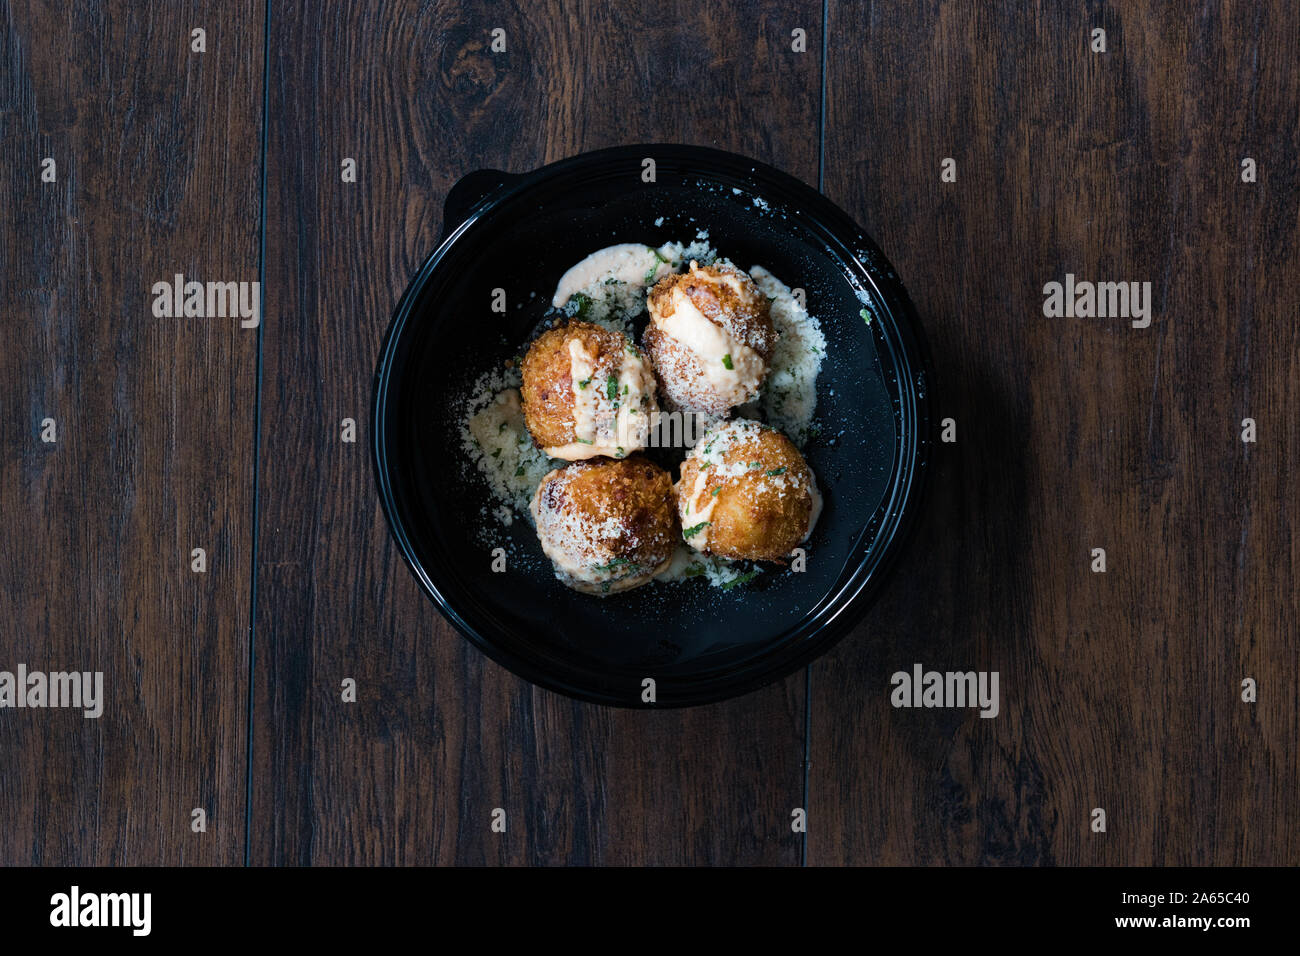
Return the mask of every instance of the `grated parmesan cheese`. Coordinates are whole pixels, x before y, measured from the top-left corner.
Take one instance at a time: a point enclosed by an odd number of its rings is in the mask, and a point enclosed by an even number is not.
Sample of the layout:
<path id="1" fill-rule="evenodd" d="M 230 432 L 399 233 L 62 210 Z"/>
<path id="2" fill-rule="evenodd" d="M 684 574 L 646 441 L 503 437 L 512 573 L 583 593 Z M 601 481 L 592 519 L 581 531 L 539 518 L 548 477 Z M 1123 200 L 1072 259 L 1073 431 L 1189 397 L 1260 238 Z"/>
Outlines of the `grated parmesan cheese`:
<path id="1" fill-rule="evenodd" d="M 473 385 L 465 407 L 460 429 L 462 450 L 466 458 L 484 478 L 491 496 L 500 505 L 492 513 L 504 526 L 510 526 L 515 514 L 528 515 L 531 498 L 540 481 L 553 467 L 550 459 L 535 446 L 524 422 L 519 391 L 520 377 L 518 369 L 512 366 L 508 369 L 492 370 L 479 377 Z"/>
<path id="2" fill-rule="evenodd" d="M 755 265 L 748 271 L 756 286 L 771 299 L 770 312 L 778 337 L 768 375 L 758 399 L 738 411 L 741 416 L 755 416 L 760 409 L 763 420 L 784 433 L 801 449 L 811 435 L 817 400 L 816 387 L 826 349 L 826 342 L 819 323 L 795 297 L 790 288 L 761 266 Z"/>

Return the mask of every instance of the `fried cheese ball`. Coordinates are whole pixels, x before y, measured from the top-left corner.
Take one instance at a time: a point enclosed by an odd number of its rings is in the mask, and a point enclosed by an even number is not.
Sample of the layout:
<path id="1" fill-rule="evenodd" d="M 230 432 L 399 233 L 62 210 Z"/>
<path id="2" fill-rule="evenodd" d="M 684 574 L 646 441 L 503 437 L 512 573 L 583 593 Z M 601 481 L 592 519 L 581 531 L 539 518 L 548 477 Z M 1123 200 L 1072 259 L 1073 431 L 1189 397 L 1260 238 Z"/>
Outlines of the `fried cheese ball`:
<path id="1" fill-rule="evenodd" d="M 616 593 L 648 583 L 656 573 L 669 566 L 678 540 L 673 486 L 670 474 L 643 456 L 636 455 L 620 460 L 602 458 L 576 463 L 549 473 L 542 480 L 530 504 L 541 546 L 554 565 L 557 578 L 569 587 L 584 593 L 600 595 Z"/>
<path id="2" fill-rule="evenodd" d="M 522 400 L 525 423 L 536 445 L 552 458 L 574 461 L 601 456 L 623 458 L 646 446 L 658 406 L 655 396 L 656 382 L 651 361 L 624 335 L 589 322 L 571 321 L 542 333 L 531 345 L 522 363 Z"/>
<path id="3" fill-rule="evenodd" d="M 708 431 L 685 458 L 675 490 L 684 540 L 697 551 L 729 559 L 782 561 L 809 536 L 821 511 L 821 498 L 812 471 L 794 444 L 783 433 L 754 421 L 739 419 L 720 423 Z"/>
<path id="4" fill-rule="evenodd" d="M 767 375 L 777 338 L 767 298 L 744 272 L 727 263 L 701 267 L 693 260 L 685 274 L 670 274 L 660 278 L 647 297 L 650 322 L 642 340 L 657 369 L 661 391 L 671 403 L 682 410 L 720 416 L 754 398 Z"/>

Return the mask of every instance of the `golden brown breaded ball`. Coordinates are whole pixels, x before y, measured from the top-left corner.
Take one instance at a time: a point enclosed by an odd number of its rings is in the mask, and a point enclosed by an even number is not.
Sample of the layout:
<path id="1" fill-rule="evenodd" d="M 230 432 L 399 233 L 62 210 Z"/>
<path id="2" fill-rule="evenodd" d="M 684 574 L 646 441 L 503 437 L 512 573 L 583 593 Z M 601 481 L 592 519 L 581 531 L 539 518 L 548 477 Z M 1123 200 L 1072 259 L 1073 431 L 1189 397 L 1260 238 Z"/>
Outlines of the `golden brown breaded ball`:
<path id="1" fill-rule="evenodd" d="M 525 423 L 535 443 L 551 457 L 574 461 L 600 456 L 622 458 L 646 446 L 658 407 L 655 395 L 656 382 L 651 361 L 625 335 L 589 322 L 571 321 L 543 333 L 532 344 L 523 360 L 521 393 Z"/>
<path id="2" fill-rule="evenodd" d="M 539 539 L 555 569 L 557 578 L 576 591 L 600 595 L 620 592 L 647 583 L 670 563 L 679 537 L 672 481 L 669 473 L 640 454 L 619 460 L 601 458 L 579 462 L 551 472 L 541 482 L 530 505 Z"/>
<path id="3" fill-rule="evenodd" d="M 721 423 L 708 431 L 685 459 L 675 488 L 684 540 L 696 550 L 729 559 L 784 561 L 801 542 L 807 539 L 820 512 L 821 502 L 814 475 L 800 452 L 783 433 L 754 421 L 740 419 Z"/>
<path id="4" fill-rule="evenodd" d="M 744 272 L 727 263 L 700 267 L 694 260 L 686 273 L 663 276 L 655 285 L 647 297 L 650 322 L 642 339 L 654 362 L 663 396 L 680 409 L 720 416 L 755 397 L 767 375 L 777 337 L 770 315 L 770 302 Z"/>

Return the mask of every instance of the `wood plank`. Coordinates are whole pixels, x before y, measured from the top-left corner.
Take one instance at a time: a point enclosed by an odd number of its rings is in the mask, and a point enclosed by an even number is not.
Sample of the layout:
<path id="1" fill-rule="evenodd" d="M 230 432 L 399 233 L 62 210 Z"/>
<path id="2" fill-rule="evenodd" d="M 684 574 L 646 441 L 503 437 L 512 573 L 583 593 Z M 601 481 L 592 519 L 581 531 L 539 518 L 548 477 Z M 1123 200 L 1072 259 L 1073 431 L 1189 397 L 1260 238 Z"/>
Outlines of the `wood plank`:
<path id="1" fill-rule="evenodd" d="M 1292 864 L 1300 862 L 1295 810 L 1298 545 L 1291 527 L 1299 494 L 1299 338 L 1291 315 L 1300 267 L 1296 154 L 1300 86 L 1293 66 L 1300 14 L 1289 4 L 1224 4 L 1178 13 L 1159 3 L 1129 3 L 1093 16 L 1065 7 L 1027 17 L 1022 3 L 857 5 L 834 0 L 829 18 L 826 192 L 858 217 L 891 257 L 921 312 L 936 361 L 940 415 L 958 420 L 958 443 L 938 447 L 927 516 L 895 584 L 856 637 L 813 666 L 809 863 L 952 864 Z M 889 675 L 913 666 L 1000 671 L 1002 714 L 989 721 L 968 711 L 892 709 Z M 1070 272 L 1084 280 L 1150 280 L 1156 309 L 1149 329 L 1120 319 L 1045 318 L 1042 287 Z M 1089 52 L 1091 28 L 1107 30 L 1107 53 Z M 1090 831 L 1090 812 L 1100 806 L 1109 815 L 1105 834 Z M 1259 703 L 1242 703 L 1240 681 L 1258 680 Z M 940 183 L 942 158 L 957 159 L 957 183 Z M 1259 182 L 1241 182 L 1242 157 L 1258 161 Z M 1258 443 L 1240 441 L 1243 417 L 1258 421 Z M 1090 550 L 1106 549 L 1107 573 L 1090 572 Z"/>
<path id="2" fill-rule="evenodd" d="M 803 801 L 804 675 L 735 702 L 687 712 L 635 713 L 584 706 L 529 686 L 468 647 L 421 594 L 391 543 L 373 486 L 365 429 L 378 350 L 397 298 L 437 239 L 445 193 L 461 175 L 486 166 L 521 172 L 580 151 L 626 142 L 682 141 L 739 150 L 816 182 L 820 4 L 761 1 L 720 9 L 672 0 L 666 3 L 598 4 L 402 3 L 327 9 L 304 3 L 274 7 L 272 26 L 268 278 L 255 701 L 253 859 L 260 863 L 795 863 L 801 838 L 789 830 L 790 811 Z M 347 416 L 363 425 L 357 445 L 340 444 L 338 423 Z M 338 689 L 345 676 L 358 681 L 359 703 L 342 706 Z M 789 51 L 795 27 L 813 37 L 811 53 Z M 507 809 L 508 833 L 490 833 L 490 813 Z M 341 183 L 343 158 L 357 159 L 358 183 Z M 506 30 L 507 52 L 489 51 L 490 30 Z"/>
<path id="3" fill-rule="evenodd" d="M 71 710 L 0 710 L 0 862 L 7 864 L 236 864 L 244 859 L 247 699 L 256 334 L 228 318 L 155 318 L 151 286 L 179 274 L 201 281 L 257 281 L 264 6 L 249 2 L 149 6 L 114 1 L 91 8 L 21 2 L 6 6 L 0 26 L 6 67 L 0 80 L 0 123 L 6 155 L 0 187 L 4 216 L 0 284 L 8 340 L 0 355 L 0 481 L 4 534 L 0 584 L 9 608 L 0 620 L 0 669 L 103 672 L 104 712 L 95 720 Z M 206 29 L 206 53 L 192 52 L 190 30 Z M 207 572 L 192 572 L 190 552 L 206 548 Z M 42 158 L 55 158 L 57 181 L 41 182 Z M 191 809 L 207 811 L 206 833 L 191 830 Z M 54 418 L 57 442 L 41 442 L 44 418 Z"/>

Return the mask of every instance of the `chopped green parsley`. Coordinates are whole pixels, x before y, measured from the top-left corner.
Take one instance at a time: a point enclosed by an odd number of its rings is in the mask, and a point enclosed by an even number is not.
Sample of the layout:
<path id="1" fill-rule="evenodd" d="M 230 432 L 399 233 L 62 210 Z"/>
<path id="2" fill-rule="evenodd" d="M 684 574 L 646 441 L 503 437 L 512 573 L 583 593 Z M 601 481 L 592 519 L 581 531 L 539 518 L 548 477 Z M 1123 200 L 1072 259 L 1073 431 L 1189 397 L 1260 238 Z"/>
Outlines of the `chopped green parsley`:
<path id="1" fill-rule="evenodd" d="M 745 584 L 752 580 L 760 573 L 758 569 L 755 569 L 739 575 L 721 586 L 724 591 L 728 591 L 735 587 Z"/>

